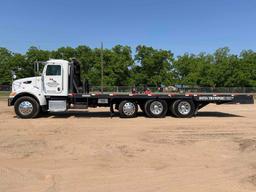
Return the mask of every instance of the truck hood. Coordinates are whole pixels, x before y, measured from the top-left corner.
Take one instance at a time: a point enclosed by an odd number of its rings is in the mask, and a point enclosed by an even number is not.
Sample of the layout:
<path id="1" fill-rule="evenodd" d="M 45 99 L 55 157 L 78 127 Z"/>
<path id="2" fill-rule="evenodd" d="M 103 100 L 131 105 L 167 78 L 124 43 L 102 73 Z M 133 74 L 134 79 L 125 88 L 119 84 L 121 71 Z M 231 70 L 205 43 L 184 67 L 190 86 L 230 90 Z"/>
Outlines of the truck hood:
<path id="1" fill-rule="evenodd" d="M 32 88 L 40 89 L 42 79 L 41 76 L 37 76 L 39 77 L 33 77 L 18 79 L 13 82 L 12 87 L 12 91 L 15 92 L 29 88 L 31 89 Z"/>

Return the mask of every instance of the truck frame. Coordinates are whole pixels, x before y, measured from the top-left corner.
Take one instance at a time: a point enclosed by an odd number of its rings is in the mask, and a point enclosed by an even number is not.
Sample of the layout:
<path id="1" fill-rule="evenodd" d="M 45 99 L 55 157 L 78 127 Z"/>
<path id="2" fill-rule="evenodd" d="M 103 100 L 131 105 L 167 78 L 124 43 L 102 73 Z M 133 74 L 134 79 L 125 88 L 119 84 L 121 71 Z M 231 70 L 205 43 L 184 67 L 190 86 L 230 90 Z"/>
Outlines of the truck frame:
<path id="1" fill-rule="evenodd" d="M 132 91 L 128 93 L 119 92 L 115 93 L 94 92 L 90 93 L 88 83 L 81 82 L 80 77 L 80 65 L 78 61 L 73 58 L 71 61 L 52 59 L 44 63 L 45 64 L 42 75 L 38 77 L 33 77 L 15 80 L 12 85 L 12 91 L 8 99 L 8 106 L 14 106 L 16 115 L 21 118 L 35 118 L 41 113 L 48 111 L 51 112 L 63 112 L 72 109 L 86 109 L 89 107 L 110 107 L 110 115 L 113 116 L 115 110 L 118 110 L 121 118 L 128 118 L 137 117 L 139 107 L 147 117 L 154 118 L 162 118 L 168 115 L 180 118 L 188 118 L 194 116 L 196 116 L 198 111 L 210 103 L 214 103 L 219 105 L 227 103 L 234 104 L 253 104 L 254 102 L 253 95 L 242 93 L 172 93 L 157 93 L 145 92 L 139 93 Z"/>

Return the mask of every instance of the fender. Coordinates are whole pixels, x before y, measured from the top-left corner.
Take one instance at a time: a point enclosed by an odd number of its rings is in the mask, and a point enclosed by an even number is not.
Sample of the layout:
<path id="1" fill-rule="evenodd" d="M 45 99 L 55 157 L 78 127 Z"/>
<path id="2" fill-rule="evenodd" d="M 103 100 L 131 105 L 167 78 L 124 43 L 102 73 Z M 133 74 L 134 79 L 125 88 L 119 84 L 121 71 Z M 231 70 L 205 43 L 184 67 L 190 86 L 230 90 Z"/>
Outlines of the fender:
<path id="1" fill-rule="evenodd" d="M 47 105 L 47 102 L 45 96 L 42 94 L 38 94 L 36 95 L 30 92 L 23 92 L 19 93 L 13 97 L 12 98 L 10 97 L 8 98 L 12 100 L 8 102 L 11 104 L 9 105 L 14 105 L 14 104 L 18 98 L 22 97 L 23 96 L 29 96 L 34 98 L 35 99 L 36 99 L 40 106 Z"/>

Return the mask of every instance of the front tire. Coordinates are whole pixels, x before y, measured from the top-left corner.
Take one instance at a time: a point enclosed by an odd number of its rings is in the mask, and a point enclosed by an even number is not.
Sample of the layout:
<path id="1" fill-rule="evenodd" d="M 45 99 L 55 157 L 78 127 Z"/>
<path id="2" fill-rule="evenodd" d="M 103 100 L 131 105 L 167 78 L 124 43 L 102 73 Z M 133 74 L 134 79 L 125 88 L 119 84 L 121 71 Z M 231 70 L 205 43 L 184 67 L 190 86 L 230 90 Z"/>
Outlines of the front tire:
<path id="1" fill-rule="evenodd" d="M 39 113 L 40 109 L 39 103 L 33 98 L 28 96 L 24 96 L 17 99 L 14 105 L 15 112 L 17 116 L 23 119 L 35 118 Z"/>

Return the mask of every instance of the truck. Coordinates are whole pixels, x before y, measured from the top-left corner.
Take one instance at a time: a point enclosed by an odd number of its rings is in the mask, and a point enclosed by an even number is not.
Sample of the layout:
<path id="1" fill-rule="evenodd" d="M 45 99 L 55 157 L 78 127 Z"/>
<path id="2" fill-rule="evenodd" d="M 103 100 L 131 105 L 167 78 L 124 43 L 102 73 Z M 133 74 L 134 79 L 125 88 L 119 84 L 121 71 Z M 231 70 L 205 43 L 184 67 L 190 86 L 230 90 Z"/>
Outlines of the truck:
<path id="1" fill-rule="evenodd" d="M 121 118 L 132 118 L 137 116 L 139 107 L 148 118 L 162 118 L 168 115 L 180 118 L 189 118 L 197 115 L 198 111 L 209 104 L 214 103 L 219 105 L 228 103 L 233 104 L 254 104 L 253 95 L 242 93 L 219 93 L 169 92 L 138 92 L 134 91 L 126 92 L 101 92 L 103 91 L 90 92 L 88 83 L 82 83 L 80 76 L 80 64 L 75 58 L 69 61 L 60 59 L 51 59 L 45 62 L 41 76 L 19 79 L 13 81 L 12 86 L 12 90 L 8 99 L 8 106 L 14 106 L 14 110 L 18 118 L 37 118 L 41 113 L 50 112 L 65 112 L 72 109 L 87 109 L 90 107 L 109 107 L 111 117 L 117 109 Z"/>

